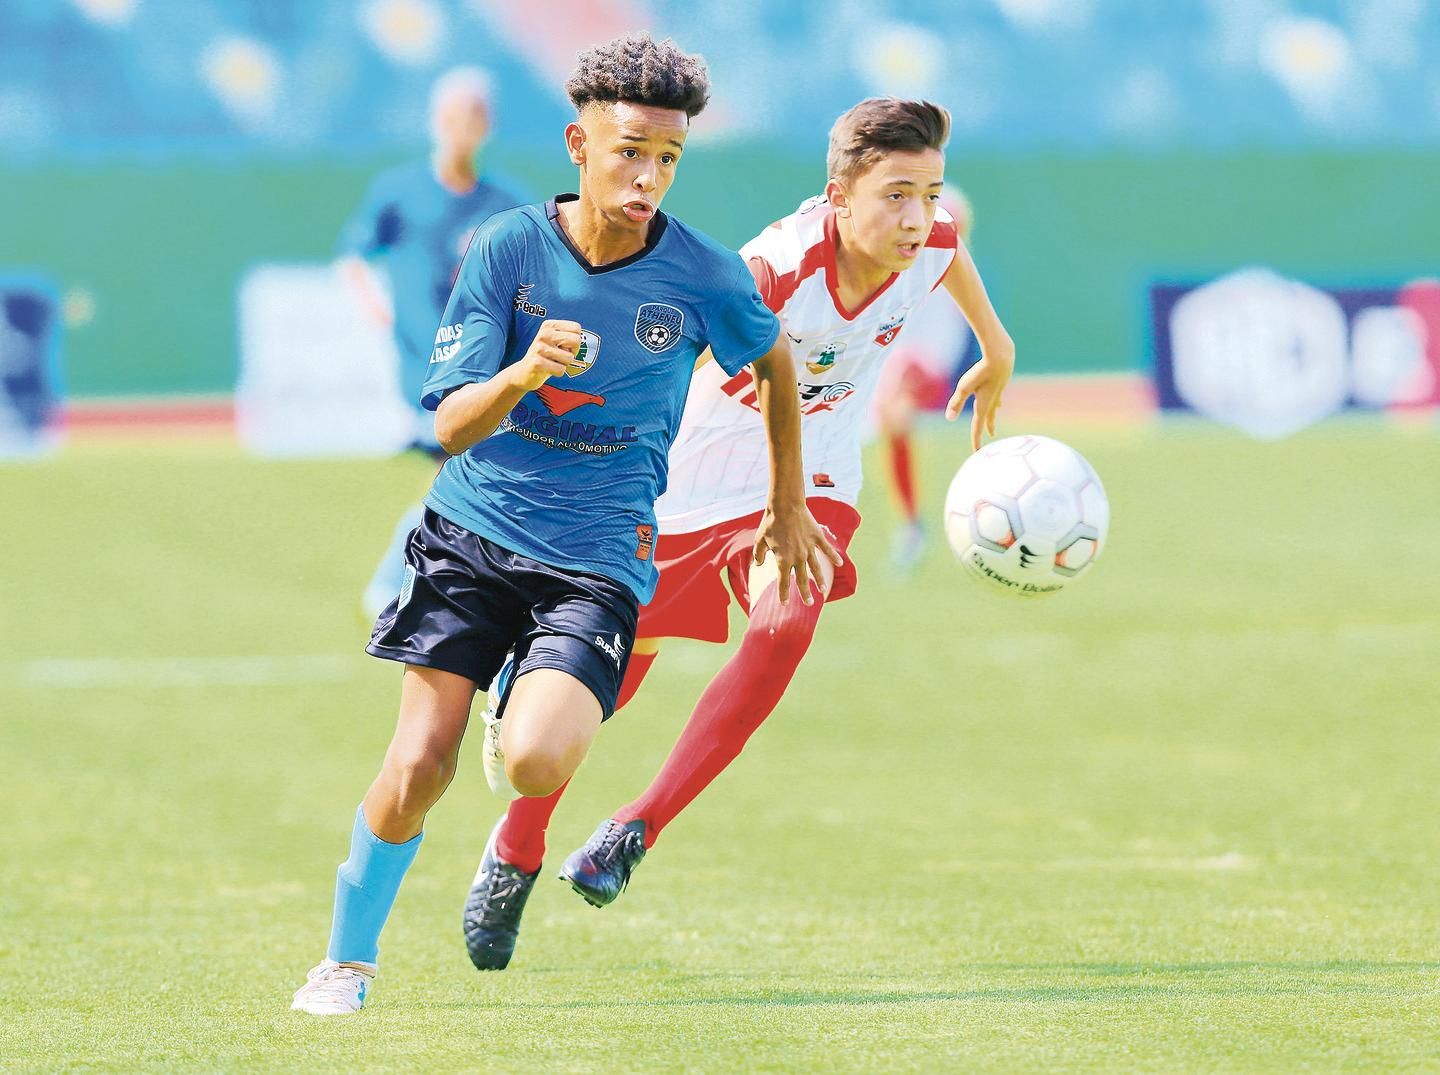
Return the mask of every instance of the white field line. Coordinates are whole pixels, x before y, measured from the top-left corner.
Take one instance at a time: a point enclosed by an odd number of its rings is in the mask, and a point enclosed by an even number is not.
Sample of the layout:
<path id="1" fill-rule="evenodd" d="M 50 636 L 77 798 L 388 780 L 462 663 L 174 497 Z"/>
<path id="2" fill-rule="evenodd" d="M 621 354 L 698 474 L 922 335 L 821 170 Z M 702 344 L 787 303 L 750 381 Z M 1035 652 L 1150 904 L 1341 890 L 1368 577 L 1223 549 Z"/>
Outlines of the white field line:
<path id="1" fill-rule="evenodd" d="M 920 867 L 925 873 L 975 873 L 997 871 L 1037 872 L 1042 871 L 1175 871 L 1226 872 L 1252 870 L 1264 864 L 1260 861 L 1235 850 L 1220 855 L 1197 857 L 1149 855 L 1077 856 L 1051 859 L 977 858 L 932 861 Z"/>
<path id="2" fill-rule="evenodd" d="M 156 657 L 138 658 L 40 658 L 6 663 L 19 671 L 18 679 L 26 686 L 49 688 L 162 687 L 301 685 L 319 682 L 339 682 L 351 679 L 357 663 L 353 657 L 338 655 L 304 655 L 298 656 Z"/>
<path id="3" fill-rule="evenodd" d="M 1319 646 L 1391 646 L 1417 643 L 1429 636 L 1440 637 L 1440 617 L 1433 621 L 1314 624 L 1299 623 L 1249 624 L 1192 627 L 1181 623 L 1168 627 L 1144 627 L 1107 631 L 1101 639 L 1107 648 L 1182 646 L 1198 644 L 1216 644 L 1260 648 L 1276 640 L 1303 641 Z M 1057 654 L 1091 641 L 1084 633 L 1041 629 L 1029 632 L 982 636 L 964 642 L 967 652 L 982 651 L 988 656 L 1020 662 L 1031 662 L 1037 654 Z"/>

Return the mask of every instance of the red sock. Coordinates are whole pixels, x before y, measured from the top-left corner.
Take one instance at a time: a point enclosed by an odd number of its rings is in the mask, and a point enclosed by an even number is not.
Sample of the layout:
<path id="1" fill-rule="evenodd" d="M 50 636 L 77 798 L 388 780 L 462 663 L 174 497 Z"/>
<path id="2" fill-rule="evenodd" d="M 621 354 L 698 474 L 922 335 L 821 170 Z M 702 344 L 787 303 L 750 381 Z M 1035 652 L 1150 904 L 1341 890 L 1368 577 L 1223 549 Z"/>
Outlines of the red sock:
<path id="1" fill-rule="evenodd" d="M 545 797 L 521 797 L 510 804 L 496 841 L 496 851 L 501 860 L 527 873 L 540 869 L 546 848 L 546 832 L 554 811 L 567 786 L 568 782 Z M 635 694 L 657 654 L 632 654 L 617 698 L 616 711 L 622 708 Z"/>
<path id="2" fill-rule="evenodd" d="M 909 437 L 903 433 L 889 437 L 889 457 L 892 483 L 900 503 L 901 510 L 906 522 L 914 522 L 919 518 Z"/>
<path id="3" fill-rule="evenodd" d="M 779 604 L 777 585 L 771 584 L 754 604 L 741 647 L 705 689 L 662 769 L 642 796 L 613 816 L 622 823 L 641 818 L 645 823 L 646 847 L 652 846 L 662 829 L 737 757 L 748 739 L 775 708 L 811 642 L 823 604 L 815 590 L 816 603 L 806 607 L 793 591 L 788 605 Z"/>

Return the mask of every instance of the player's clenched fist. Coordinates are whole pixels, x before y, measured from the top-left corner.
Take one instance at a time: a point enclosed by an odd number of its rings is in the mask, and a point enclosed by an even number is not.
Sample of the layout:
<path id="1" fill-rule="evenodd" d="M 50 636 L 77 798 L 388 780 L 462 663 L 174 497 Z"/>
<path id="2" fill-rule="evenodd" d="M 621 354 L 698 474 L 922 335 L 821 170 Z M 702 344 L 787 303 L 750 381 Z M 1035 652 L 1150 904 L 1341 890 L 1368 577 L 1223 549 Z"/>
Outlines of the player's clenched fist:
<path id="1" fill-rule="evenodd" d="M 581 327 L 577 322 L 562 320 L 545 320 L 541 324 L 525 355 L 517 365 L 519 383 L 527 391 L 537 389 L 551 377 L 564 374 L 582 344 Z"/>

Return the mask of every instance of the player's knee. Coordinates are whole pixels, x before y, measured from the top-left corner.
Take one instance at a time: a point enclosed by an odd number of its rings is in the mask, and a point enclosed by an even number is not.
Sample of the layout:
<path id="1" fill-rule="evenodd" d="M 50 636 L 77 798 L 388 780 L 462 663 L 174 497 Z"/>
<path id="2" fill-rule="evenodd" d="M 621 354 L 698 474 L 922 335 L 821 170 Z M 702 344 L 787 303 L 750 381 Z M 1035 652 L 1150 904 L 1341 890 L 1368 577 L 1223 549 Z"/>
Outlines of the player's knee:
<path id="1" fill-rule="evenodd" d="M 454 758 L 442 751 L 431 748 L 421 748 L 390 759 L 391 782 L 396 811 L 405 815 L 422 814 L 437 802 L 454 775 L 455 765 Z"/>
<path id="2" fill-rule="evenodd" d="M 537 797 L 548 795 L 565 783 L 573 774 L 583 757 L 583 753 L 577 757 L 574 750 L 558 750 L 535 747 L 521 750 L 516 753 L 507 752 L 505 759 L 506 774 L 511 784 L 522 796 Z"/>
<path id="3" fill-rule="evenodd" d="M 747 630 L 747 641 L 753 639 L 767 647 L 772 662 L 798 663 L 807 651 L 812 640 L 817 626 L 820 605 L 804 606 L 792 592 L 788 605 L 780 606 L 777 601 L 770 615 L 753 617 Z"/>

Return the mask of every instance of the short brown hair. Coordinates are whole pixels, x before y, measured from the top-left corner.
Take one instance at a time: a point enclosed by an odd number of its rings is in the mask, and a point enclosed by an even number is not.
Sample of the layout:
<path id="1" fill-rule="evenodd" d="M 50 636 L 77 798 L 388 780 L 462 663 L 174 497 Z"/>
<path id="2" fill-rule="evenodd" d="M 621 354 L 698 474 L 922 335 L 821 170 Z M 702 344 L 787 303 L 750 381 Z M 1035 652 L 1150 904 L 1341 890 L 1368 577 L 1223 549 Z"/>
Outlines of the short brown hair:
<path id="1" fill-rule="evenodd" d="M 703 110 L 708 101 L 710 85 L 707 65 L 702 57 L 682 52 L 670 38 L 657 42 L 644 32 L 627 35 L 591 48 L 578 55 L 576 69 L 566 83 L 567 94 L 578 112 L 591 103 L 624 102 L 685 111 L 690 119 Z"/>
<path id="2" fill-rule="evenodd" d="M 827 164 L 829 178 L 850 180 L 872 167 L 889 152 L 930 149 L 943 150 L 950 132 L 950 114 L 945 108 L 927 101 L 906 100 L 892 97 L 875 97 L 861 101 L 838 118 L 830 131 Z"/>

